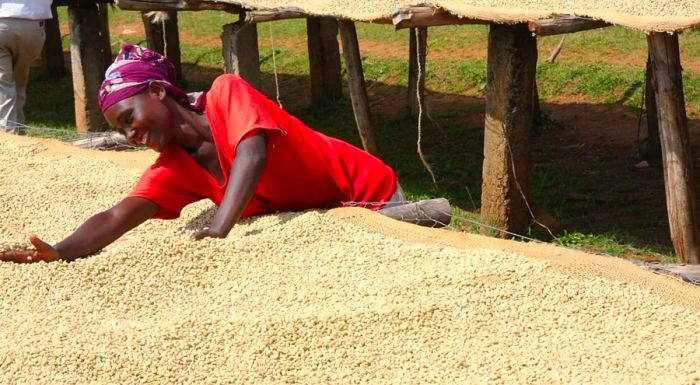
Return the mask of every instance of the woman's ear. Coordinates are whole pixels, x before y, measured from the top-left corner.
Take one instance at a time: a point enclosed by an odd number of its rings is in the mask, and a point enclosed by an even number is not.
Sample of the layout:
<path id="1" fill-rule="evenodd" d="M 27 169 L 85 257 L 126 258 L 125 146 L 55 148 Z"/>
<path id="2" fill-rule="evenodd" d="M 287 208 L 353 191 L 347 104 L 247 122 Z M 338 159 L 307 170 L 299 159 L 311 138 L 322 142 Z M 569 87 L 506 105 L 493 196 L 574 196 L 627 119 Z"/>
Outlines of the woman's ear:
<path id="1" fill-rule="evenodd" d="M 150 81 L 148 85 L 149 90 L 149 94 L 151 94 L 158 97 L 160 101 L 161 100 L 164 100 L 167 94 L 166 90 L 165 89 L 161 83 L 157 81 Z"/>

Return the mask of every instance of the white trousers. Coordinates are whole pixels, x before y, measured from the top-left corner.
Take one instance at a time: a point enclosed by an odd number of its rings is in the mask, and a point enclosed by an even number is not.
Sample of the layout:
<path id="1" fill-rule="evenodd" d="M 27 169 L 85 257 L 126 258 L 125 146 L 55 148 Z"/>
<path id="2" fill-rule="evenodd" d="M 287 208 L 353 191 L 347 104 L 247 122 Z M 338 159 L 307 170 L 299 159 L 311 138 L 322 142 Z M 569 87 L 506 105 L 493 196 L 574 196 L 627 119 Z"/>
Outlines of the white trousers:
<path id="1" fill-rule="evenodd" d="M 26 89 L 30 66 L 33 60 L 40 55 L 45 39 L 45 33 L 42 21 L 16 18 L 0 18 L 0 130 L 17 133 L 24 122 L 23 108 L 26 100 Z"/>

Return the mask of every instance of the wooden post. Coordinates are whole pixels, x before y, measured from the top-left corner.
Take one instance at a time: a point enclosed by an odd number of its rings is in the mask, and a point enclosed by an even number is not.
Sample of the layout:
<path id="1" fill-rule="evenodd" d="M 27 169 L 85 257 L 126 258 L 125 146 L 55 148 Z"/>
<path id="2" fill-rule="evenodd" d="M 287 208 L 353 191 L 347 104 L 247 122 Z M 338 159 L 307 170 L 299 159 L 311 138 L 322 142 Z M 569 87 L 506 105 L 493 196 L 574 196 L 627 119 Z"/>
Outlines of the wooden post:
<path id="1" fill-rule="evenodd" d="M 75 104 L 76 124 L 78 131 L 100 131 L 108 128 L 106 123 L 102 116 L 98 101 L 98 91 L 104 76 L 105 63 L 102 51 L 104 42 L 100 36 L 99 13 L 95 3 L 82 2 L 75 5 L 68 6 L 73 83 Z"/>
<path id="2" fill-rule="evenodd" d="M 526 24 L 507 25 L 495 24 L 490 26 L 488 45 L 486 110 L 485 127 L 481 218 L 483 223 L 511 232 L 520 233 L 525 230 L 530 218 L 525 199 L 528 195 L 529 165 L 529 143 L 533 120 L 534 89 L 537 54 L 536 40 L 528 29 Z M 481 233 L 489 233 L 484 226 Z M 504 233 L 494 235 L 505 237 Z"/>
<path id="3" fill-rule="evenodd" d="M 50 73 L 55 76 L 63 76 L 66 72 L 65 59 L 64 59 L 61 36 L 59 26 L 59 21 L 56 6 L 51 6 L 52 15 L 52 19 L 45 20 L 45 24 L 44 25 L 46 37 L 43 55 L 45 66 Z"/>
<path id="4" fill-rule="evenodd" d="M 166 56 L 174 65 L 178 76 L 178 81 L 182 80 L 182 75 L 181 56 L 179 36 L 178 17 L 177 11 L 168 11 L 168 17 L 164 22 L 165 35 L 164 38 L 164 52 Z"/>
<path id="5" fill-rule="evenodd" d="M 364 78 L 355 25 L 353 21 L 349 20 L 338 20 L 339 26 L 348 76 L 348 83 L 354 115 L 363 146 L 366 151 L 375 155 L 379 155 L 379 149 L 375 134 L 371 120 L 371 115 Z"/>
<path id="6" fill-rule="evenodd" d="M 700 251 L 695 213 L 693 167 L 689 140 L 681 71 L 678 34 L 652 33 L 647 37 L 652 62 L 655 98 L 658 105 L 658 120 L 664 170 L 665 189 L 671 239 L 680 263 L 700 264 Z"/>
<path id="7" fill-rule="evenodd" d="M 418 28 L 409 28 L 409 68 L 407 93 L 407 105 L 410 115 L 417 116 L 419 111 L 417 92 L 419 93 L 421 102 L 424 100 L 425 87 L 426 67 L 427 39 L 427 27 L 422 27 Z M 418 63 L 420 63 L 420 84 L 418 81 L 418 75 L 419 68 Z M 422 108 L 425 103 L 421 103 Z"/>
<path id="8" fill-rule="evenodd" d="M 109 27 L 109 20 L 108 11 L 110 5 L 106 3 L 98 3 L 99 21 L 99 32 L 102 43 L 102 52 L 103 56 L 104 70 L 106 70 L 112 62 L 112 56 L 110 36 Z"/>
<path id="9" fill-rule="evenodd" d="M 223 30 L 222 37 L 225 72 L 239 75 L 250 83 L 256 89 L 261 90 L 261 79 L 259 63 L 259 53 L 257 32 L 257 28 L 256 24 L 249 24 L 245 23 L 245 13 L 241 13 L 240 20 L 234 23 L 224 25 Z"/>
<path id="10" fill-rule="evenodd" d="M 164 11 L 160 13 L 166 14 L 163 20 L 158 19 L 157 21 L 148 16 L 149 12 L 142 12 L 141 14 L 146 36 L 147 45 L 149 49 L 163 54 L 173 63 L 178 77 L 178 81 L 182 80 L 181 65 L 181 59 L 178 24 L 177 11 Z"/>
<path id="11" fill-rule="evenodd" d="M 654 84 L 653 71 L 651 63 L 651 58 L 649 55 L 646 68 L 645 103 L 646 107 L 647 135 L 644 141 L 644 145 L 640 154 L 642 158 L 648 161 L 655 161 L 661 159 L 661 145 L 659 135 L 657 105 L 654 90 Z"/>
<path id="12" fill-rule="evenodd" d="M 336 19 L 327 17 L 313 17 L 307 19 L 307 38 L 309 57 L 311 94 L 313 104 L 320 104 L 329 100 L 333 100 L 342 96 L 342 86 L 340 56 L 337 37 L 338 33 L 338 23 Z"/>
<path id="13" fill-rule="evenodd" d="M 144 27 L 146 38 L 147 47 L 152 50 L 160 53 L 164 55 L 165 51 L 164 48 L 165 44 L 163 36 L 163 27 L 162 23 L 154 21 L 151 16 L 153 14 L 150 12 L 141 11 L 141 16 Z"/>

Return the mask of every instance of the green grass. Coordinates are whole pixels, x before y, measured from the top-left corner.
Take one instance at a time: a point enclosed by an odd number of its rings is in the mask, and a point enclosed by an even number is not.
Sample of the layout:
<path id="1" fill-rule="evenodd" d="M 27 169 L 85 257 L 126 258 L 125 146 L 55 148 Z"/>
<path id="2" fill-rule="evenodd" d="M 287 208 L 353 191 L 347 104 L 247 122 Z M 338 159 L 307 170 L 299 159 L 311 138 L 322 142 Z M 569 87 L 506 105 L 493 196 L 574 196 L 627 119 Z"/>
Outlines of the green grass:
<path id="1" fill-rule="evenodd" d="M 410 200 L 445 195 L 455 207 L 455 227 L 478 233 L 481 186 L 481 165 L 483 158 L 483 118 L 473 119 L 483 114 L 486 85 L 486 52 L 489 27 L 472 25 L 430 28 L 426 82 L 432 98 L 447 97 L 460 103 L 433 106 L 423 122 L 423 151 L 435 172 L 438 183 L 437 190 L 417 155 L 417 120 L 391 109 L 392 105 L 404 103 L 408 66 L 408 30 L 395 31 L 386 25 L 357 23 L 364 69 L 373 108 L 383 106 L 394 113 L 376 113 L 374 119 L 383 159 L 395 168 Z M 529 193 L 533 199 L 546 207 L 570 230 L 557 241 L 564 245 L 617 256 L 650 255 L 673 260 L 670 244 L 656 241 L 665 217 L 646 221 L 646 225 L 618 227 L 602 214 L 596 217 L 589 214 L 602 206 L 600 200 L 608 193 L 623 195 L 639 181 L 613 174 L 612 160 L 604 157 L 596 161 L 564 167 L 534 164 Z M 644 65 L 647 47 L 644 33 L 618 27 L 567 35 L 562 53 L 555 63 L 540 61 L 537 71 L 538 86 L 543 105 L 572 101 L 581 103 L 623 106 L 632 117 L 640 105 L 644 81 Z M 344 99 L 313 107 L 307 104 L 308 94 L 308 60 L 306 50 L 306 24 L 304 20 L 289 20 L 258 25 L 261 64 L 265 91 L 274 97 L 274 66 L 278 72 L 283 102 L 289 111 L 320 131 L 360 146 L 349 101 Z M 206 89 L 223 67 L 219 36 L 223 25 L 235 21 L 237 16 L 215 11 L 178 13 L 185 87 L 189 90 Z M 27 116 L 29 125 L 74 130 L 72 93 L 70 76 L 55 78 L 35 70 L 28 91 Z M 113 9 L 110 14 L 114 52 L 122 42 L 144 43 L 140 14 Z M 689 116 L 695 119 L 700 111 L 700 74 L 692 67 L 683 73 Z M 684 60 L 700 58 L 700 31 L 683 33 L 680 41 Z M 566 123 L 551 119 L 545 114 L 541 119 L 540 136 L 555 133 Z M 606 208 L 623 216 L 644 216 L 638 206 L 621 203 Z M 540 59 L 545 58 L 561 38 L 556 36 L 538 39 Z M 527 234 L 550 242 L 551 237 L 541 229 L 532 226 Z M 573 202 L 566 196 L 571 190 L 591 198 Z M 66 24 L 65 8 L 59 8 L 59 19 Z M 275 55 L 273 61 L 270 35 L 271 25 Z M 611 187 L 612 192 L 600 191 L 602 183 Z M 68 36 L 63 36 L 64 48 L 69 49 Z M 35 134 L 46 136 L 45 130 Z"/>

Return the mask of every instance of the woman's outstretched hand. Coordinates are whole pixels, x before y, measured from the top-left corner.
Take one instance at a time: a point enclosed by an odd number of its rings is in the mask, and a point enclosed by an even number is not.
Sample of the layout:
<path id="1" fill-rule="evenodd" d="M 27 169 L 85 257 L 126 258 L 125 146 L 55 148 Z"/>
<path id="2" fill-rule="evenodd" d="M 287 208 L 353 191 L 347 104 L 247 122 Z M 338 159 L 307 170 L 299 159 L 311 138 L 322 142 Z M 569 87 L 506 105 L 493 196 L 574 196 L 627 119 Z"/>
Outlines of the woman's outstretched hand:
<path id="1" fill-rule="evenodd" d="M 54 247 L 39 239 L 35 234 L 32 234 L 28 237 L 35 248 L 34 250 L 18 250 L 0 251 L 0 261 L 20 263 L 30 263 L 42 261 L 47 262 L 52 262 L 60 259 L 59 253 Z"/>
<path id="2" fill-rule="evenodd" d="M 222 234 L 224 233 L 209 228 L 205 228 L 201 230 L 200 230 L 193 234 L 193 238 L 196 240 L 200 240 L 207 237 L 212 238 L 225 238 L 227 234 Z"/>

